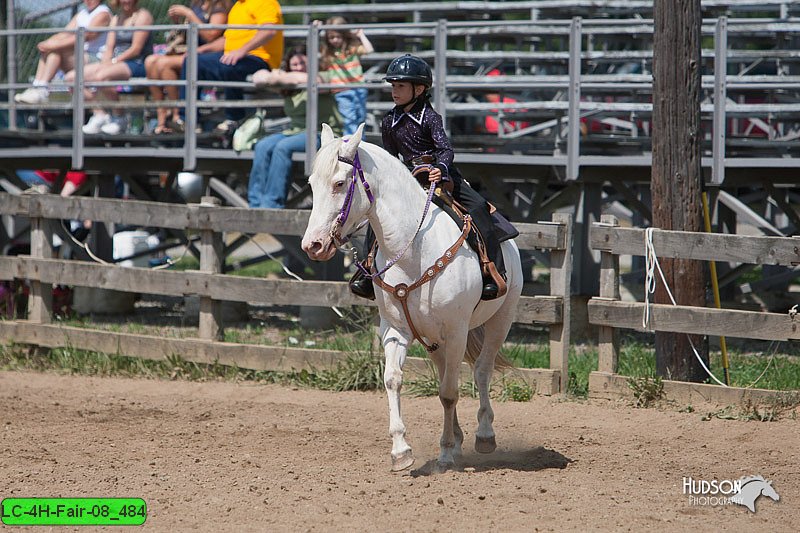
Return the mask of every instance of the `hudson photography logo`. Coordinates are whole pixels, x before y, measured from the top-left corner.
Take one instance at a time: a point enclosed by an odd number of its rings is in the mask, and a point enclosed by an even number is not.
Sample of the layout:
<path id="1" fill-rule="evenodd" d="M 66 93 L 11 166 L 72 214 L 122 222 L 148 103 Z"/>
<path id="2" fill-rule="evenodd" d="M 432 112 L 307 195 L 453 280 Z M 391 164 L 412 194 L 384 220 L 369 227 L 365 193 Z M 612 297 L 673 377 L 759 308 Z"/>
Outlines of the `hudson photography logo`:
<path id="1" fill-rule="evenodd" d="M 772 481 L 766 480 L 761 475 L 744 477 L 737 480 L 697 479 L 690 477 L 684 477 L 682 482 L 683 494 L 687 496 L 689 505 L 708 506 L 741 505 L 747 507 L 750 512 L 756 513 L 756 500 L 762 495 L 779 502 L 780 496 L 772 485 Z"/>

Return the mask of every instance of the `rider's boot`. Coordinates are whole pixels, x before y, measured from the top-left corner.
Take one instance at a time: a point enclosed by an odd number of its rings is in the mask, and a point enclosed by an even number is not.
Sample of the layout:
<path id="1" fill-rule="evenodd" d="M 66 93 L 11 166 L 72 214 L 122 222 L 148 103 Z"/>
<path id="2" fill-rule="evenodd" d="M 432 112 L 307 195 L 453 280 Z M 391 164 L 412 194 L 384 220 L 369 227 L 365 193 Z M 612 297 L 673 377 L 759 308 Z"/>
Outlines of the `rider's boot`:
<path id="1" fill-rule="evenodd" d="M 349 286 L 350 290 L 354 295 L 371 300 L 375 299 L 374 285 L 371 279 L 366 276 L 361 269 L 357 269 L 349 281 Z"/>

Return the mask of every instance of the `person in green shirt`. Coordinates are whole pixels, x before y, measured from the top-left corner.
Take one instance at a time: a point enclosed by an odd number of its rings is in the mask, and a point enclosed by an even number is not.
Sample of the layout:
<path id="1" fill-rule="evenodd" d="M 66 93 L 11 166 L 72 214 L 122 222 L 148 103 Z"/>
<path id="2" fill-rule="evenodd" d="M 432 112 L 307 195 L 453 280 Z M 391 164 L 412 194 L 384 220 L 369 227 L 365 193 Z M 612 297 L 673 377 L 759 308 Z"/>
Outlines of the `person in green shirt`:
<path id="1" fill-rule="evenodd" d="M 248 183 L 248 202 L 250 208 L 284 208 L 291 182 L 292 153 L 306 151 L 306 106 L 309 92 L 305 89 L 282 90 L 284 97 L 284 112 L 291 122 L 284 131 L 270 135 L 259 140 L 254 147 L 254 155 Z M 307 59 L 305 47 L 298 46 L 291 49 L 287 53 L 279 70 L 260 70 L 253 75 L 253 80 L 257 87 L 270 87 L 303 84 L 308 82 L 307 67 Z M 320 93 L 318 100 L 318 111 L 319 123 L 328 123 L 335 132 L 341 135 L 342 129 L 342 119 L 333 96 L 328 93 Z M 321 82 L 325 77 L 325 72 L 320 72 Z M 317 148 L 320 141 L 317 135 Z"/>

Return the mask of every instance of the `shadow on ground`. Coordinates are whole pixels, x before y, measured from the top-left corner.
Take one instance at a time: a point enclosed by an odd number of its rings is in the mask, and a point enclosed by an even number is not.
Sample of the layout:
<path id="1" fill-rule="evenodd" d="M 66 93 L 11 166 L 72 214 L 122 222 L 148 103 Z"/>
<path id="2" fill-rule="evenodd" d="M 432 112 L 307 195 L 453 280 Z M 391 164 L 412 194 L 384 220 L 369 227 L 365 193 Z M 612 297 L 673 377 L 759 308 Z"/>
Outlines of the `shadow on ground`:
<path id="1" fill-rule="evenodd" d="M 526 450 L 499 450 L 487 455 L 482 455 L 475 453 L 468 453 L 457 459 L 455 467 L 444 469 L 440 467 L 436 459 L 429 460 L 419 468 L 411 471 L 410 476 L 415 477 L 427 476 L 447 471 L 466 471 L 483 472 L 506 469 L 524 472 L 539 471 L 549 469 L 565 469 L 573 460 L 556 451 L 539 446 Z"/>

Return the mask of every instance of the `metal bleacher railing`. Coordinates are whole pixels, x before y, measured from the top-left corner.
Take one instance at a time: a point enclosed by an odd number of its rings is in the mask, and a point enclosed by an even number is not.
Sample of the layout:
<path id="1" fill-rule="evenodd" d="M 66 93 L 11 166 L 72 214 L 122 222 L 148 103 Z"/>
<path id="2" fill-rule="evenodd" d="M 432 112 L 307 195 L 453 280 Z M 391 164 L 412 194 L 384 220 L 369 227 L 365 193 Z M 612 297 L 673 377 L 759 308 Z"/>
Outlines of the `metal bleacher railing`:
<path id="1" fill-rule="evenodd" d="M 435 76 L 433 103 L 452 131 L 461 164 L 480 163 L 563 167 L 566 181 L 579 179 L 581 166 L 649 166 L 652 83 L 652 19 L 584 19 L 577 17 L 570 20 L 436 21 L 428 22 L 353 24 L 339 28 L 363 28 L 370 39 L 396 42 L 395 49 L 378 51 L 363 58 L 367 73 L 363 86 L 371 92 L 368 106 L 373 130 L 391 104 L 385 97 L 381 74 L 391 58 L 409 49 L 432 63 Z M 711 169 L 711 181 L 721 185 L 727 168 L 800 167 L 789 144 L 800 135 L 800 51 L 795 38 L 800 26 L 794 19 L 731 19 L 721 17 L 702 21 L 703 42 L 714 44 L 702 50 L 704 99 L 701 107 L 705 142 L 703 165 Z M 182 146 L 88 146 L 81 128 L 86 108 L 82 90 L 73 90 L 70 101 L 33 106 L 14 103 L 13 94 L 29 86 L 16 80 L 13 40 L 21 35 L 46 35 L 63 29 L 0 29 L 0 39 L 8 39 L 8 82 L 0 86 L 9 96 L 0 108 L 8 113 L 10 130 L 17 128 L 17 112 L 72 110 L 71 145 L 0 149 L 0 158 L 68 156 L 72 168 L 83 168 L 87 157 L 139 157 L 180 159 L 183 170 L 194 170 L 199 159 L 248 159 L 251 154 L 198 146 L 194 120 L 198 110 L 227 107 L 280 107 L 280 101 L 252 91 L 248 99 L 237 102 L 198 100 L 195 88 L 234 85 L 254 89 L 249 82 L 209 82 L 195 79 L 198 28 L 215 26 L 142 26 L 155 32 L 178 27 L 188 29 L 189 49 L 187 64 L 189 83 L 185 102 L 163 101 L 161 106 L 186 105 L 187 126 Z M 309 55 L 310 80 L 307 119 L 309 140 L 315 135 L 318 112 L 316 94 L 331 87 L 316 81 L 318 57 Z M 322 28 L 311 25 L 282 25 L 287 40 L 305 42 L 309 50 L 318 50 Z M 87 84 L 82 75 L 82 54 L 78 54 L 75 88 L 126 85 L 134 88 L 183 83 L 134 79 L 129 81 Z M 481 130 L 485 116 L 495 115 L 502 124 L 493 135 Z M 151 102 L 117 102 L 106 107 L 130 109 L 154 108 Z M 506 4 L 536 4 L 540 10 L 557 7 L 558 1 L 501 3 Z M 794 4 L 769 2 L 765 9 L 781 5 L 780 16 L 786 15 Z M 76 49 L 82 49 L 85 29 L 77 29 Z M 428 13 L 427 3 L 418 3 L 406 8 Z M 485 101 L 487 93 L 501 93 L 499 101 Z M 754 3 L 728 1 L 742 9 Z M 499 67 L 499 76 L 486 76 L 492 67 Z M 313 153 L 304 155 L 308 172 Z M 289 5 L 285 11 L 300 10 Z"/>

